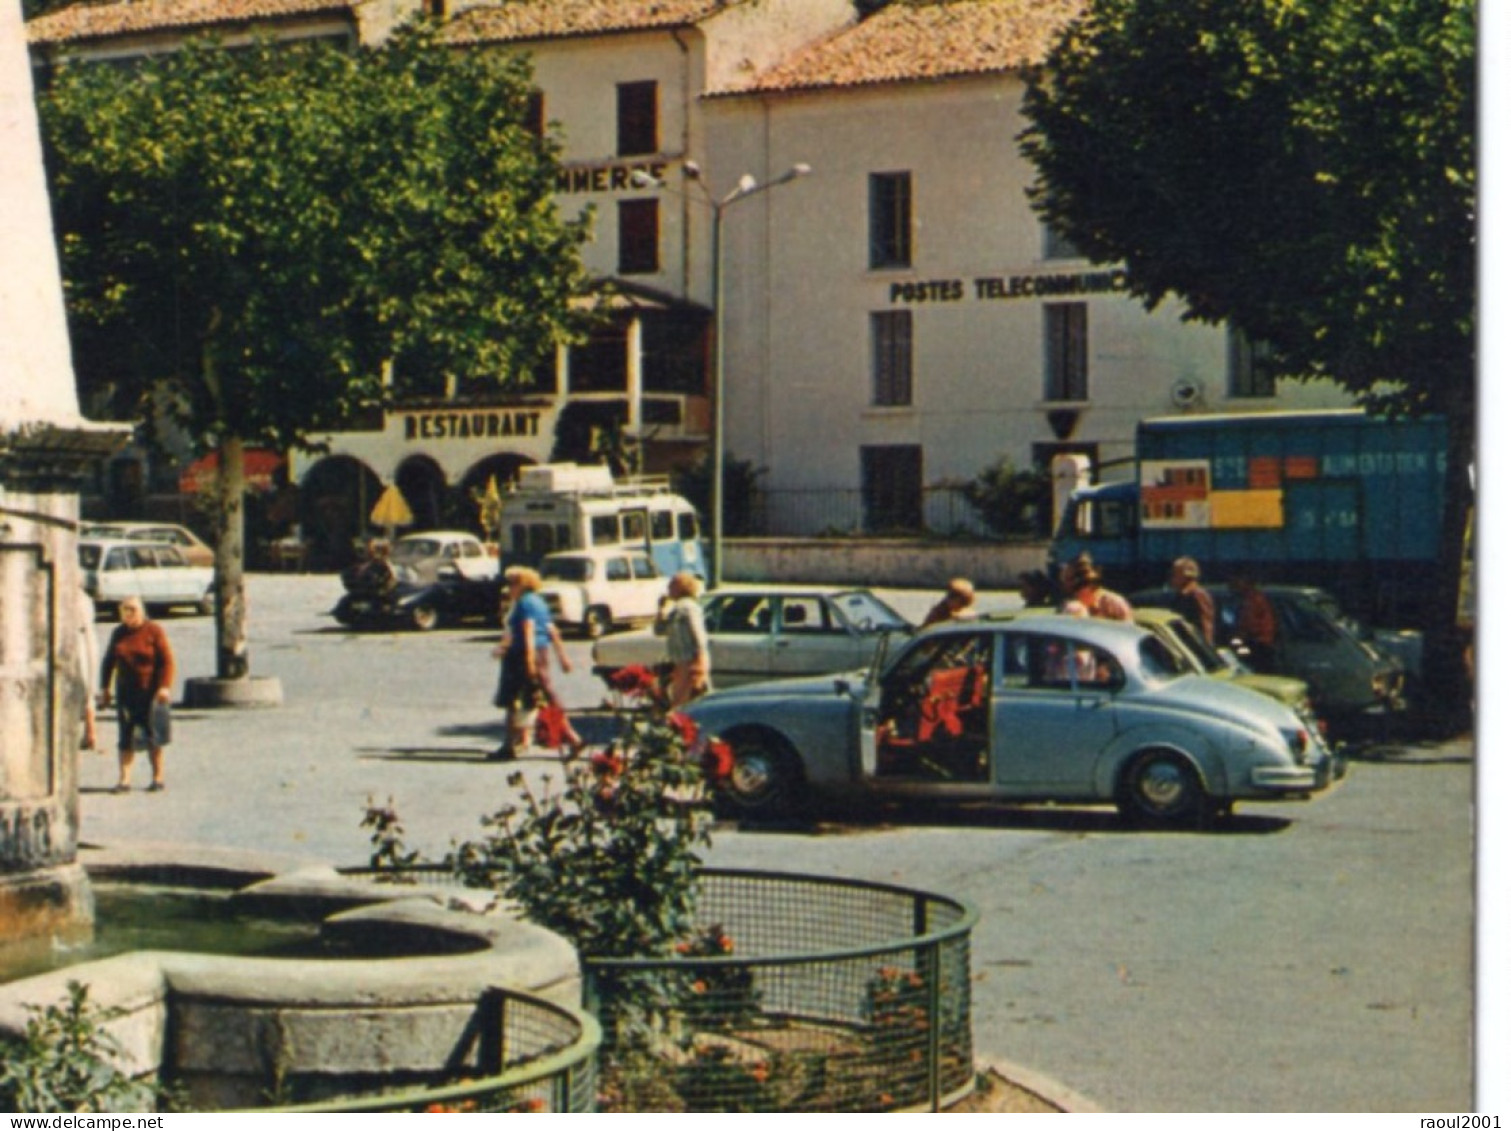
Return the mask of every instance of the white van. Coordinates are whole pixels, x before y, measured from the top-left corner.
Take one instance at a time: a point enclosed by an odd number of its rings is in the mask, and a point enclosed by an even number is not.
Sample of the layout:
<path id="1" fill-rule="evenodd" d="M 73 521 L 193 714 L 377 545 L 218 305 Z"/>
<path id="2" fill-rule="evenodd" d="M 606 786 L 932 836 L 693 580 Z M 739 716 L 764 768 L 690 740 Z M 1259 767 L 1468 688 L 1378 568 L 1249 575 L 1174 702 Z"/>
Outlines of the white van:
<path id="1" fill-rule="evenodd" d="M 546 464 L 522 469 L 518 484 L 505 496 L 500 513 L 500 565 L 523 564 L 538 568 L 546 555 L 558 551 L 592 549 L 638 550 L 647 554 L 663 577 L 685 570 L 703 578 L 707 574 L 697 513 L 687 500 L 673 492 L 666 476 L 642 476 L 615 482 L 607 467 L 566 464 Z"/>

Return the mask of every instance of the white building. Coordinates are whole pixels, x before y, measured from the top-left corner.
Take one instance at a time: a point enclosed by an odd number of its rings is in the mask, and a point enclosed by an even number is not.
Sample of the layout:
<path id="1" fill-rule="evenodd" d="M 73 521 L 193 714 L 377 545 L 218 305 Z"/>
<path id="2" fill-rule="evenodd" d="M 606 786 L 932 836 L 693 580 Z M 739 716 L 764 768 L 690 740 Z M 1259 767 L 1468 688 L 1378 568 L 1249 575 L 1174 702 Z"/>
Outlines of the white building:
<path id="1" fill-rule="evenodd" d="M 1089 264 L 1043 229 L 1024 198 L 1034 172 L 1017 150 L 1024 77 L 1080 0 L 956 0 L 860 5 L 840 0 L 425 0 L 424 10 L 446 16 L 446 38 L 460 48 L 527 52 L 534 64 L 541 124 L 557 131 L 565 149 L 558 202 L 567 214 L 593 208 L 595 239 L 584 254 L 591 272 L 615 284 L 614 319 L 592 342 L 565 352 L 532 391 L 478 401 L 451 386 L 366 430 L 331 437 L 331 456 L 298 469 L 307 497 L 324 496 L 328 513 L 373 498 L 378 483 L 397 482 L 425 522 L 447 489 L 507 477 L 591 427 L 621 423 L 642 440 L 647 471 L 692 463 L 709 441 L 716 210 L 725 266 L 717 320 L 724 334 L 726 456 L 761 468 L 767 533 L 956 526 L 966 515 L 937 513 L 945 494 L 927 488 L 968 480 L 1003 457 L 1025 470 L 1061 451 L 1084 453 L 1095 467 L 1130 456 L 1136 421 L 1166 412 L 1338 405 L 1347 399 L 1331 386 L 1278 384 L 1222 329 L 1183 324 L 1173 304 L 1151 314 L 1123 294 L 1120 269 Z M 376 29 L 415 0 L 231 0 L 225 11 L 285 9 L 284 20 L 339 20 Z M 132 13 L 204 10 L 201 0 L 121 0 L 67 11 Z M 800 163 L 813 174 L 742 197 L 741 180 L 765 188 Z"/>
<path id="2" fill-rule="evenodd" d="M 1122 270 L 1081 260 L 1040 224 L 1025 199 L 1035 172 L 1017 150 L 1024 69 L 1042 60 L 1053 33 L 1078 5 L 1077 0 L 958 0 L 935 4 L 895 4 L 704 101 L 710 167 L 728 183 L 745 170 L 763 178 L 800 161 L 813 166 L 813 176 L 733 208 L 726 218 L 729 453 L 765 469 L 770 533 L 810 533 L 843 513 L 807 503 L 815 488 L 858 490 L 850 520 L 873 528 L 947 525 L 924 487 L 970 479 L 1004 456 L 1020 469 L 1046 465 L 1056 451 L 1085 452 L 1094 466 L 1129 457 L 1137 420 L 1167 412 L 1341 405 L 1347 399 L 1333 386 L 1277 384 L 1221 329 L 1183 324 L 1171 303 L 1152 314 L 1124 295 Z"/>

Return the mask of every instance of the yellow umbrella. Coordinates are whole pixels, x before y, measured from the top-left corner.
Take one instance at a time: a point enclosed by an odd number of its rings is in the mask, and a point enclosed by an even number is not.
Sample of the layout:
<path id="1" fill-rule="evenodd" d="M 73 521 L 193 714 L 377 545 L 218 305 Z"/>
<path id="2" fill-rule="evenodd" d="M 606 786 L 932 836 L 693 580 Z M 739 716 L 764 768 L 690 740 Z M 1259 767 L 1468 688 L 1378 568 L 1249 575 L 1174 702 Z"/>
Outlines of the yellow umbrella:
<path id="1" fill-rule="evenodd" d="M 408 525 L 414 523 L 414 516 L 401 491 L 394 484 L 385 488 L 370 514 L 370 522 L 384 528 L 386 538 L 392 540 L 394 527 Z"/>

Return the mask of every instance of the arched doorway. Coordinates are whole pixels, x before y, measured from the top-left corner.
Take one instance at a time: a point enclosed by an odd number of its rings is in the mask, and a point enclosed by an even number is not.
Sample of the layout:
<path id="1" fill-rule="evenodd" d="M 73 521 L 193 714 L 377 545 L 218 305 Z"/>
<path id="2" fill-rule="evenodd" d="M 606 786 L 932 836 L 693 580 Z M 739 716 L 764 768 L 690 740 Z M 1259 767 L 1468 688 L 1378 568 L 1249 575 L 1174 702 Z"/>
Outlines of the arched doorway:
<path id="1" fill-rule="evenodd" d="M 500 493 L 504 492 L 517 480 L 520 470 L 524 467 L 532 465 L 535 461 L 514 453 L 503 453 L 487 457 L 477 462 L 467 471 L 458 487 L 458 495 L 467 505 L 469 514 L 473 516 L 473 522 L 468 524 L 469 529 L 479 524 L 477 504 L 475 500 L 483 495 L 491 478 L 495 482 Z M 488 541 L 497 541 L 498 530 L 488 530 L 485 536 Z"/>
<path id="2" fill-rule="evenodd" d="M 431 530 L 451 525 L 448 513 L 448 491 L 444 473 L 437 463 L 428 456 L 418 455 L 407 458 L 399 467 L 395 475 L 396 485 L 408 504 L 415 520 L 411 531 Z"/>
<path id="3" fill-rule="evenodd" d="M 355 560 L 358 545 L 368 532 L 368 515 L 381 493 L 382 481 L 367 465 L 349 456 L 332 456 L 316 462 L 305 475 L 300 485 L 299 509 L 301 526 L 309 546 L 309 564 L 314 569 L 341 569 Z"/>

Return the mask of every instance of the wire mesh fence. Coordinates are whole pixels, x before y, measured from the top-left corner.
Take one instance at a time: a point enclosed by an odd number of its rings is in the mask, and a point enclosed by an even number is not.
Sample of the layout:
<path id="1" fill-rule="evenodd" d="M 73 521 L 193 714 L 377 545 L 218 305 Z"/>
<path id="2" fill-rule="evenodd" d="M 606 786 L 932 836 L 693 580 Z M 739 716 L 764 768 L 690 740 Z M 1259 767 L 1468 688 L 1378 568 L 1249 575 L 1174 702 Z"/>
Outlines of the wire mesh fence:
<path id="1" fill-rule="evenodd" d="M 602 1032 L 592 1016 L 515 991 L 493 987 L 482 994 L 472 1028 L 461 1044 L 476 1045 L 476 1062 L 487 1067 L 469 1079 L 457 1079 L 457 1073 L 438 1067 L 435 1080 L 396 1085 L 379 1083 L 319 1102 L 258 1110 L 284 1113 L 379 1112 L 496 1112 L 589 1113 L 597 1110 L 597 1061 Z"/>
<path id="2" fill-rule="evenodd" d="M 776 873 L 711 870 L 702 874 L 699 902 L 700 933 L 667 959 L 583 960 L 588 1006 L 598 1015 L 605 1034 L 600 1083 L 605 1106 L 625 1110 L 700 1111 L 876 1111 L 918 1108 L 937 1110 L 974 1086 L 969 967 L 973 908 L 931 893 L 863 882 Z"/>

